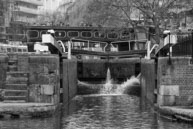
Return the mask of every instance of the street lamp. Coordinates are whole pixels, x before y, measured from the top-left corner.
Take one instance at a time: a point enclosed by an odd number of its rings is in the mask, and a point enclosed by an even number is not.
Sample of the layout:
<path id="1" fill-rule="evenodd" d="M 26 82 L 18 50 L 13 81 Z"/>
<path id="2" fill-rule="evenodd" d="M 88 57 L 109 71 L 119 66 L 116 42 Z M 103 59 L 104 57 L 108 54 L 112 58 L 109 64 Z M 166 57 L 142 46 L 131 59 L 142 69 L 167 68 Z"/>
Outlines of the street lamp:
<path id="1" fill-rule="evenodd" d="M 165 30 L 163 33 L 168 35 L 169 37 L 169 44 L 168 42 L 169 46 L 169 59 L 168 63 L 170 66 L 171 62 L 171 56 L 170 45 L 171 47 L 170 43 L 171 45 L 170 40 L 170 34 L 171 34 L 170 30 Z"/>

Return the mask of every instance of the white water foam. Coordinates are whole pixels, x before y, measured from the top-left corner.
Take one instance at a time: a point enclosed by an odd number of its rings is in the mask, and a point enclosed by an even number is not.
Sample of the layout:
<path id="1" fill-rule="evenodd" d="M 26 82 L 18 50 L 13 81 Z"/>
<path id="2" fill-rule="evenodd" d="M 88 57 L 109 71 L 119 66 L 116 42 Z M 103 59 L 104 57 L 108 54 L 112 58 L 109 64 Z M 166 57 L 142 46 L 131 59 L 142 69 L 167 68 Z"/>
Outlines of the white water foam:
<path id="1" fill-rule="evenodd" d="M 110 69 L 108 68 L 106 76 L 106 81 L 104 85 L 103 83 L 100 91 L 100 94 L 112 94 L 113 92 L 113 86 L 114 86 L 112 82 L 111 76 Z"/>
<path id="2" fill-rule="evenodd" d="M 106 78 L 105 84 L 91 84 L 84 82 L 77 81 L 79 85 L 83 85 L 91 88 L 96 88 L 100 87 L 100 91 L 98 95 L 118 95 L 127 94 L 127 91 L 130 90 L 131 87 L 135 86 L 139 86 L 140 84 L 139 77 L 140 79 L 140 73 L 137 77 L 133 76 L 121 84 L 115 84 L 112 78 L 111 77 L 110 69 L 108 67 Z"/>
<path id="3" fill-rule="evenodd" d="M 122 83 L 123 84 L 118 85 L 116 91 L 115 89 L 115 93 L 120 94 L 122 94 L 127 93 L 127 92 L 129 89 L 130 88 L 133 86 L 139 86 L 140 84 L 140 82 L 138 78 L 134 76 L 133 75 L 130 79 L 126 79 L 128 80 Z"/>
<path id="4" fill-rule="evenodd" d="M 129 79 L 121 84 L 113 84 L 113 81 L 111 77 L 110 68 L 109 70 L 109 67 L 107 71 L 106 82 L 101 89 L 100 94 L 123 94 L 127 93 L 127 92 L 129 89 L 130 88 L 133 86 L 139 86 L 140 83 L 139 79 L 140 77 L 140 73 L 137 77 L 133 76 Z"/>

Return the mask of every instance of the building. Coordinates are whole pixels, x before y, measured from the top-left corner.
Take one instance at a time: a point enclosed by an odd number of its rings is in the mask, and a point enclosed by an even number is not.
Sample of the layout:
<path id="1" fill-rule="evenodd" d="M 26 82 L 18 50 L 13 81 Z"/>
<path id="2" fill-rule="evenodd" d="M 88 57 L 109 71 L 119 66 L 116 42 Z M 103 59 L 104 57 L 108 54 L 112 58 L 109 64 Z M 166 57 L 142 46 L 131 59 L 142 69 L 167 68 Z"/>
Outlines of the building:
<path id="1" fill-rule="evenodd" d="M 36 22 L 36 19 L 39 14 L 38 7 L 43 5 L 43 0 L 13 0 L 10 7 L 12 14 L 11 18 L 11 22 L 20 22 L 24 23 L 33 24 Z"/>
<path id="2" fill-rule="evenodd" d="M 6 39 L 6 27 L 8 26 L 7 22 L 7 18 L 6 17 L 8 16 L 7 11 L 9 3 L 9 0 L 0 0 L 0 42 L 4 42 Z"/>
<path id="3" fill-rule="evenodd" d="M 43 0 L 43 6 L 40 7 L 39 10 L 40 13 L 46 13 L 44 12 L 53 13 L 56 9 L 57 11 L 58 6 L 59 7 L 61 0 Z"/>
<path id="4" fill-rule="evenodd" d="M 5 25 L 4 20 L 4 12 L 3 5 L 4 7 L 4 2 L 1 0 L 0 3 L 0 43 L 4 38 L 4 23 Z"/>
<path id="5" fill-rule="evenodd" d="M 6 42 L 6 40 L 15 40 L 21 40 L 24 33 L 24 29 L 25 25 L 31 25 L 35 23 L 38 15 L 39 15 L 38 8 L 38 7 L 43 5 L 43 1 L 41 0 L 0 0 L 1 4 L 1 11 L 0 11 L 2 15 L 1 18 L 2 23 L 0 24 L 1 28 L 1 33 L 3 33 L 0 39 L 4 39 L 3 40 L 2 42 Z M 19 36 L 17 35 L 21 35 L 21 37 Z"/>

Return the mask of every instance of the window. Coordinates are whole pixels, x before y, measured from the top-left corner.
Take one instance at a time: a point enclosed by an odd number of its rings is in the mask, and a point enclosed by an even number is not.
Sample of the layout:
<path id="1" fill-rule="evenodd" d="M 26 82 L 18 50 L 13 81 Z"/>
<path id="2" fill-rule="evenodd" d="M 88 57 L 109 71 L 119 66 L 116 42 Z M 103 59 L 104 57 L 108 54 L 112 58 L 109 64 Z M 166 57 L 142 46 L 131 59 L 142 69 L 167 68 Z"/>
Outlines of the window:
<path id="1" fill-rule="evenodd" d="M 117 39 L 118 37 L 118 33 L 114 32 L 109 32 L 111 33 L 107 33 L 109 34 L 107 35 L 109 39 Z"/>
<path id="2" fill-rule="evenodd" d="M 82 33 L 81 31 L 81 36 L 85 38 L 91 38 L 92 37 L 92 33 L 89 31 L 83 31 Z"/>
<path id="3" fill-rule="evenodd" d="M 38 38 L 39 36 L 39 32 L 35 30 L 30 30 L 28 31 L 27 32 L 27 36 L 32 39 L 34 38 Z"/>
<path id="4" fill-rule="evenodd" d="M 125 30 L 121 32 L 121 38 L 123 39 L 131 37 L 130 36 L 130 32 L 126 30 Z"/>
<path id="5" fill-rule="evenodd" d="M 63 31 L 56 31 L 55 34 L 56 37 L 59 38 L 64 38 L 66 35 L 67 34 Z"/>
<path id="6" fill-rule="evenodd" d="M 105 34 L 100 32 L 95 32 L 94 35 L 95 38 L 105 38 Z"/>
<path id="7" fill-rule="evenodd" d="M 78 31 L 69 31 L 68 33 L 68 37 L 78 37 L 79 35 Z"/>

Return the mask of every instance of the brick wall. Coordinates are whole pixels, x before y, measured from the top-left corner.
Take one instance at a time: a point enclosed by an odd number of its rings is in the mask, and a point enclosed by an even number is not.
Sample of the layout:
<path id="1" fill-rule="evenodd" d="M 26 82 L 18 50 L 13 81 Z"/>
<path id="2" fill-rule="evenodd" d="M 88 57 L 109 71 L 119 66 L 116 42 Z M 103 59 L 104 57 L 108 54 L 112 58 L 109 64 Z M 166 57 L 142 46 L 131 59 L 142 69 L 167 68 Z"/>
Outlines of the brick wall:
<path id="1" fill-rule="evenodd" d="M 172 57 L 172 62 L 170 66 L 168 63 L 168 57 L 166 58 L 159 58 L 158 63 L 158 77 L 157 75 L 158 81 L 158 103 L 161 105 L 193 105 L 193 64 L 190 64 L 191 57 Z"/>

